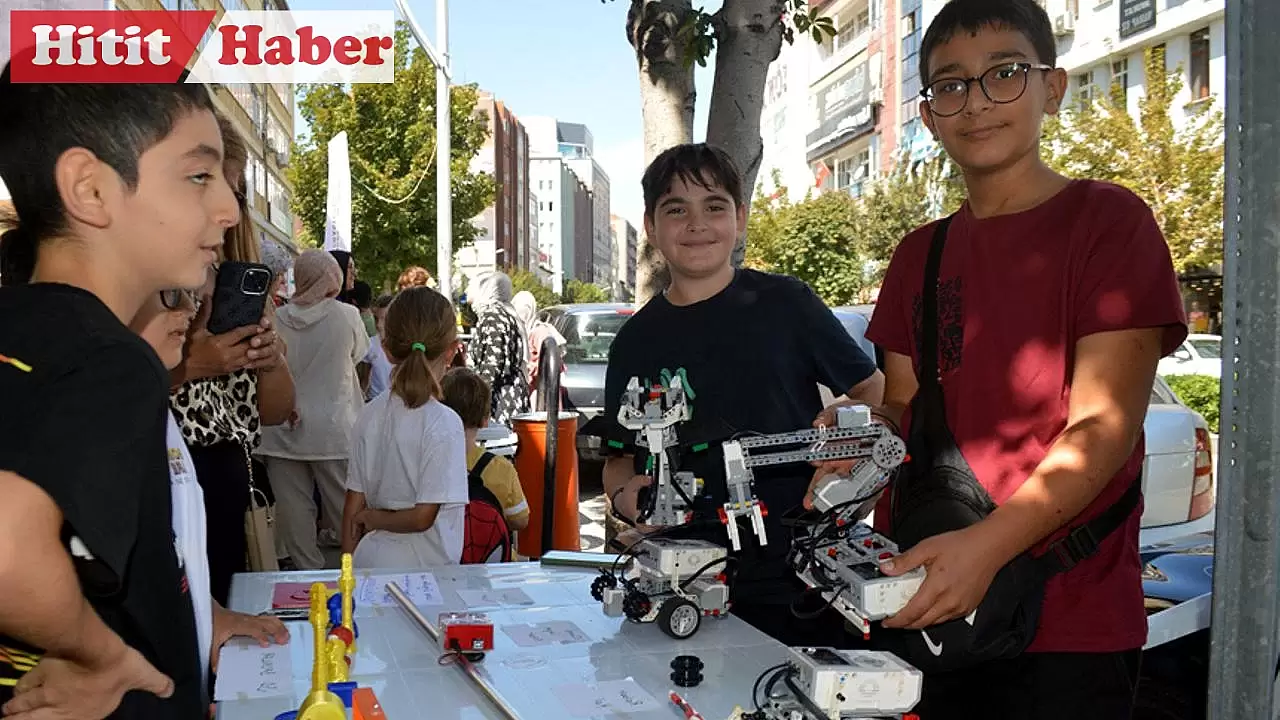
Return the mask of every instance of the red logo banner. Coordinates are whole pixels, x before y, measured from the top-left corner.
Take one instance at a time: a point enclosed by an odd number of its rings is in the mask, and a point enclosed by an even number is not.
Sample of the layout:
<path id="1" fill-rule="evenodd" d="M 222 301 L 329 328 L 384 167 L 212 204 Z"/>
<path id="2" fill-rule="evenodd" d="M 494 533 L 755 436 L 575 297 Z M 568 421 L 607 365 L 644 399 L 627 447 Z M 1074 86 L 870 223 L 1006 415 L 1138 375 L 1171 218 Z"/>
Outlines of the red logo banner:
<path id="1" fill-rule="evenodd" d="M 11 52 L 11 78 L 13 83 L 175 83 L 191 60 L 215 16 L 214 11 L 129 11 L 14 10 L 10 12 Z"/>

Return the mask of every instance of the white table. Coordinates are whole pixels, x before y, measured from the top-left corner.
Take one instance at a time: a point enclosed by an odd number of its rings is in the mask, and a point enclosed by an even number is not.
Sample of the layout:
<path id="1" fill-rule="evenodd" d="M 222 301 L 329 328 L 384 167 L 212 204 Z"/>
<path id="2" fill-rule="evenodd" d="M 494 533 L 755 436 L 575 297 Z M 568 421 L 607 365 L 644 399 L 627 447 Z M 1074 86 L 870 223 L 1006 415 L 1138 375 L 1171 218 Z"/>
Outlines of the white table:
<path id="1" fill-rule="evenodd" d="M 683 717 L 666 697 L 674 688 L 708 720 L 727 719 L 737 705 L 752 711 L 752 683 L 766 668 L 784 661 L 786 648 L 735 617 L 706 618 L 695 636 L 681 642 L 667 637 L 657 626 L 606 617 L 588 591 L 595 571 L 566 568 L 545 568 L 533 562 L 496 565 L 455 566 L 434 571 L 445 604 L 420 608 L 432 623 L 440 612 L 452 610 L 486 612 L 495 625 L 495 648 L 482 663 L 484 675 L 522 718 L 624 717 L 633 720 L 672 720 Z M 355 615 L 360 634 L 351 679 L 374 689 L 390 720 L 498 718 L 502 717 L 459 667 L 439 665 L 439 647 L 398 607 L 359 607 Z M 297 708 L 310 683 L 312 650 L 310 626 L 303 622 L 289 622 L 295 696 L 221 702 L 217 716 L 221 720 L 272 720 L 278 713 Z M 572 714 L 563 700 L 571 684 L 588 686 L 631 678 L 659 703 L 652 710 L 623 714 Z M 275 582 L 335 581 L 336 571 L 237 574 L 233 582 L 230 607 L 243 612 L 261 612 L 269 608 Z M 569 621 L 586 636 L 582 642 L 521 647 L 503 628 L 558 621 Z M 671 683 L 669 666 L 674 656 L 696 654 L 705 663 L 703 683 L 694 688 L 680 688 Z M 490 602 L 467 607 L 457 591 L 521 589 L 532 604 L 506 607 Z M 397 571 L 357 571 L 357 576 L 390 574 Z"/>

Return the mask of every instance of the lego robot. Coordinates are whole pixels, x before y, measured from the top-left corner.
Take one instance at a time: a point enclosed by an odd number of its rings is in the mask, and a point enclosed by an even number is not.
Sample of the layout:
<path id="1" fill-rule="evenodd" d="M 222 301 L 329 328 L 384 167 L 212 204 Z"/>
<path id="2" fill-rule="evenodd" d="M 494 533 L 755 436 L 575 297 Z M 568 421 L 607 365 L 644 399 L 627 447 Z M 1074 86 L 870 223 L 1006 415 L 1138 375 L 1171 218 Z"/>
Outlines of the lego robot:
<path id="1" fill-rule="evenodd" d="M 847 521 L 863 509 L 860 504 L 875 496 L 889 481 L 894 471 L 907 458 L 904 442 L 882 425 L 871 422 L 870 408 L 860 405 L 837 408 L 835 428 L 818 427 L 777 434 L 748 436 L 723 443 L 726 482 L 729 496 L 720 513 L 735 551 L 741 548 L 736 519 L 743 516 L 749 517 L 762 545 L 766 543 L 763 520 L 766 510 L 754 496 L 752 468 L 785 464 L 846 459 L 863 459 L 848 476 L 830 475 L 823 479 L 815 490 L 815 508 L 824 513 L 834 511 Z M 808 448 L 752 456 L 750 450 L 796 444 L 809 443 Z"/>
<path id="2" fill-rule="evenodd" d="M 832 648 L 789 647 L 787 662 L 764 673 L 756 684 L 758 692 L 752 703 L 760 710 L 743 717 L 755 720 L 911 720 L 917 717 L 909 712 L 920 702 L 923 676 L 920 671 L 889 652 L 862 650 L 837 650 Z"/>
<path id="3" fill-rule="evenodd" d="M 640 541 L 618 559 L 626 558 L 626 563 L 620 571 L 615 568 L 603 571 L 593 582 L 591 588 L 592 597 L 602 603 L 604 614 L 609 617 L 623 617 L 635 623 L 657 623 L 666 634 L 675 639 L 687 639 L 696 633 L 704 616 L 719 617 L 727 614 L 729 607 L 729 591 L 722 570 L 728 559 L 727 549 L 707 541 L 650 537 Z"/>
<path id="4" fill-rule="evenodd" d="M 686 523 L 691 519 L 693 501 L 702 491 L 702 481 L 689 472 L 673 472 L 668 451 L 679 443 L 675 426 L 690 419 L 691 414 L 681 376 L 675 376 L 665 388 L 659 383 L 645 390 L 636 376 L 631 378 L 619 408 L 618 421 L 621 426 L 637 433 L 637 444 L 647 449 L 650 455 L 648 471 L 655 481 L 650 492 L 643 493 L 638 522 L 659 526 L 671 526 Z"/>

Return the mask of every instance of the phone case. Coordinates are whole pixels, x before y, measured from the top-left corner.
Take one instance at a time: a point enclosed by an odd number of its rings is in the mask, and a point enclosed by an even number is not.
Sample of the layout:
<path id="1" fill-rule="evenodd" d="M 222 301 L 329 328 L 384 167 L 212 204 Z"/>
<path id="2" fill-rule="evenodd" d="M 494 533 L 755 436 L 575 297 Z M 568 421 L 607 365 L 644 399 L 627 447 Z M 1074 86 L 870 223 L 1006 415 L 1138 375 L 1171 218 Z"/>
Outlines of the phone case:
<path id="1" fill-rule="evenodd" d="M 269 268 L 263 264 L 227 261 L 221 264 L 218 269 L 207 328 L 211 334 L 218 335 L 245 326 L 258 324 L 262 318 L 272 277 Z"/>

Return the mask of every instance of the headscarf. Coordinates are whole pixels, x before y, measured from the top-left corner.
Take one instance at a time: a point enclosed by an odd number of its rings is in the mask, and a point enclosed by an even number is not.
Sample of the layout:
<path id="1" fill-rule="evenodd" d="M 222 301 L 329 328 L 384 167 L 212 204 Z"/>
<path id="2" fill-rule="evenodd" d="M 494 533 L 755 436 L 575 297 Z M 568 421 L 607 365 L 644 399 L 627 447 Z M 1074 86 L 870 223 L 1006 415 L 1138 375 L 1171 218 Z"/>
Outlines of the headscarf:
<path id="1" fill-rule="evenodd" d="M 338 299 L 343 302 L 349 302 L 347 287 L 351 257 L 349 252 L 341 250 L 332 250 L 328 252 L 336 261 L 340 268 L 341 276 Z"/>
<path id="2" fill-rule="evenodd" d="M 519 291 L 512 299 L 511 303 L 517 316 L 523 325 L 526 333 L 533 327 L 537 312 L 537 301 L 535 296 L 529 291 Z"/>
<path id="3" fill-rule="evenodd" d="M 302 307 L 307 307 L 317 304 L 326 299 L 337 297 L 341 289 L 343 276 L 337 260 L 328 252 L 313 249 L 303 252 L 296 261 L 294 268 L 296 290 L 290 303 Z"/>
<path id="4" fill-rule="evenodd" d="M 510 305 L 513 292 L 512 282 L 509 276 L 499 271 L 489 271 L 479 274 L 469 285 L 467 291 L 467 298 L 470 304 L 477 314 L 497 306 L 504 306 L 514 314 L 515 310 Z"/>

